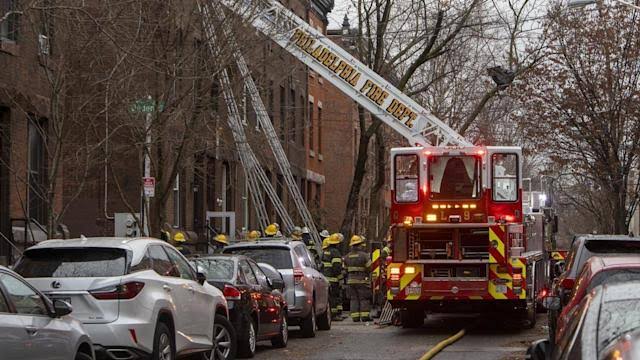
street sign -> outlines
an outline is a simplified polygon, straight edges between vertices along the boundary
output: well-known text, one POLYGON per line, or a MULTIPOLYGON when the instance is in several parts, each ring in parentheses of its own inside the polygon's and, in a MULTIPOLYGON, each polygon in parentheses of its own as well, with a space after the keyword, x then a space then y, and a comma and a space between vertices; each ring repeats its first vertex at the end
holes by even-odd
POLYGON ((144 193, 145 197, 154 197, 155 195, 155 187, 156 181, 154 177, 144 177, 143 180, 143 185, 144 193))
POLYGON ((157 103, 152 99, 141 99, 134 102, 130 107, 130 112, 135 113, 152 113, 156 111, 156 106, 158 107, 158 111, 163 111, 164 107, 164 103, 162 102, 157 103))

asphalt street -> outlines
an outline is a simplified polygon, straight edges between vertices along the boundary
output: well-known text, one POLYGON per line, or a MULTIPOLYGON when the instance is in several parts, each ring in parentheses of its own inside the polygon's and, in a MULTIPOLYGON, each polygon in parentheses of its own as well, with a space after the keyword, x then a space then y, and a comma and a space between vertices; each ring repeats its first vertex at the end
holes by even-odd
POLYGON ((439 342, 454 334, 464 327, 468 333, 460 340, 437 355, 434 359, 471 360, 501 360, 523 359, 527 346, 534 340, 545 337, 546 331, 546 314, 539 314, 537 327, 528 330, 512 325, 506 325, 503 319, 487 318, 471 315, 467 316, 431 315, 420 329, 405 329, 393 326, 381 327, 374 324, 353 323, 348 319, 342 322, 334 322, 332 330, 319 332, 315 338, 302 339, 295 327, 291 327, 291 336, 287 349, 272 349, 269 342, 259 344, 255 359, 262 360, 274 359, 327 360, 375 360, 379 359, 408 360, 417 360, 427 351, 439 342))

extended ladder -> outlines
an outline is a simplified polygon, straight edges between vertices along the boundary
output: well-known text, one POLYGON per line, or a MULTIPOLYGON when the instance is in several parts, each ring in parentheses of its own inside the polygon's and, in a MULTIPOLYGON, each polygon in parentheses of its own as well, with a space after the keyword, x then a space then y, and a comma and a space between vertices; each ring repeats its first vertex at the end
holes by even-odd
MULTIPOLYGON (((227 70, 225 68, 220 72, 219 79, 223 93, 223 97, 228 111, 228 124, 231 129, 241 163, 245 172, 246 178, 253 203, 256 209, 258 220, 262 228, 266 228, 269 222, 263 195, 262 197, 262 188, 264 190, 271 201, 276 212, 282 220, 284 228, 291 230, 294 226, 293 221, 287 212, 285 207, 273 187, 270 181, 248 143, 230 81, 227 70)), ((207 36, 213 41, 215 41, 215 33, 213 28, 211 22, 205 22, 204 26, 207 36)), ((216 51, 213 43, 209 41, 209 49, 215 57, 216 51)), ((206 9, 200 9, 205 13, 206 9)))
POLYGON ((304 226, 308 227, 317 249, 318 253, 321 253, 321 240, 312 216, 307 207, 304 199, 292 173, 290 163, 280 141, 277 133, 273 126, 267 110, 260 96, 260 94, 251 74, 247 64, 231 31, 221 12, 209 11, 209 6, 201 6, 201 10, 206 20, 211 19, 210 14, 215 14, 216 18, 221 25, 225 38, 228 42, 234 58, 245 86, 248 92, 259 123, 272 150, 277 164, 282 175, 289 193, 295 204, 304 226))
POLYGON ((472 146, 467 140, 405 94, 325 36, 275 0, 218 0, 223 4, 286 50, 381 120, 403 136, 413 145, 417 144, 421 146, 435 145, 472 146))

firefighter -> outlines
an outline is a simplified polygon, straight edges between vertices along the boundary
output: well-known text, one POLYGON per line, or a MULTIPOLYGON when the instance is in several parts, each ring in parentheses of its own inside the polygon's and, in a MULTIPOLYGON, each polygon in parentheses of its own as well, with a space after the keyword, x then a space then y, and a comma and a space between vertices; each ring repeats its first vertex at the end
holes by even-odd
POLYGON ((302 241, 303 239, 303 233, 301 228, 297 226, 292 230, 291 235, 292 240, 297 241, 302 241))
POLYGON ((271 238, 276 237, 279 231, 279 225, 276 223, 274 223, 269 225, 265 228, 264 232, 266 236, 271 238))
POLYGON ((319 234, 322 239, 329 237, 330 235, 328 231, 329 230, 323 229, 325 230, 322 230, 319 234))
POLYGON ((350 316, 354 322, 365 321, 370 321, 370 309, 371 291, 368 277, 370 270, 370 259, 364 247, 366 245, 364 237, 359 235, 354 235, 351 239, 349 245, 351 249, 345 258, 345 265, 347 268, 347 284, 348 296, 350 300, 350 316))
POLYGON ((181 232, 177 232, 173 237, 173 241, 170 242, 174 247, 184 255, 188 255, 192 253, 191 252, 185 245, 186 245, 186 239, 183 233, 181 232))
POLYGON ((341 241, 339 237, 334 234, 328 237, 323 240, 323 254, 322 258, 323 266, 323 273, 330 282, 329 297, 332 319, 336 321, 342 321, 341 312, 342 305, 340 279, 343 269, 343 263, 341 254, 338 247, 341 241))
POLYGON ((229 244, 227 236, 224 234, 218 234, 214 239, 214 245, 213 243, 214 253, 221 253, 224 248, 225 247, 229 244))
POLYGON ((260 232, 256 230, 253 230, 248 233, 247 238, 248 241, 255 241, 261 237, 261 233, 260 232))

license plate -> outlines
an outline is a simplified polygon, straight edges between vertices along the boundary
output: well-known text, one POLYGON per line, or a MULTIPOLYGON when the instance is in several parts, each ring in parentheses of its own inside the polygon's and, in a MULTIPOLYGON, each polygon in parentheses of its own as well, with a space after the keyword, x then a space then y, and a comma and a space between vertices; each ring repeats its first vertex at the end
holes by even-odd
POLYGON ((421 293, 421 287, 407 287, 406 290, 406 294, 409 295, 420 295, 421 293))
POLYGON ((499 293, 507 293, 507 289, 508 289, 506 285, 496 285, 496 292, 499 293))

